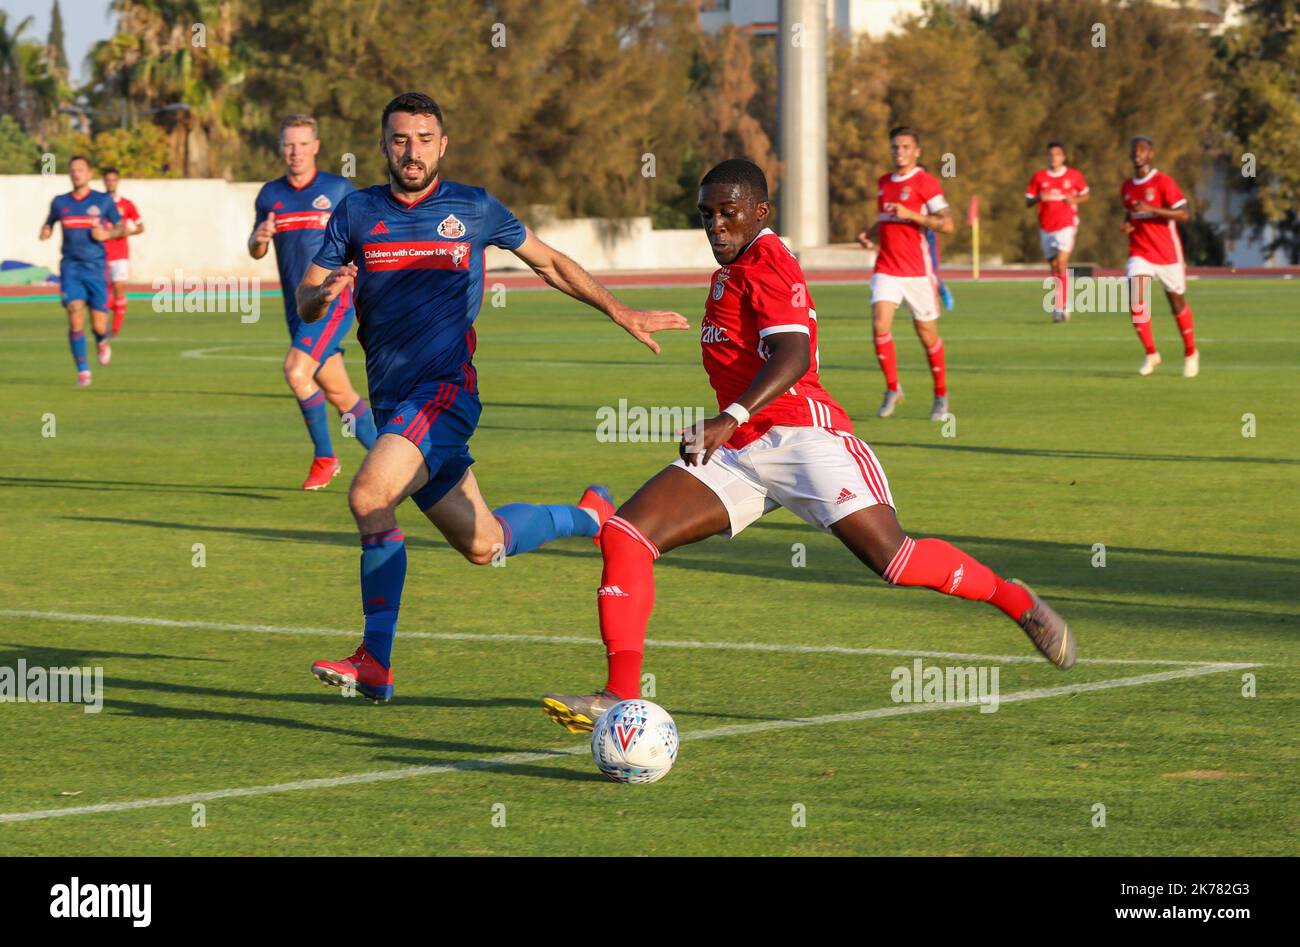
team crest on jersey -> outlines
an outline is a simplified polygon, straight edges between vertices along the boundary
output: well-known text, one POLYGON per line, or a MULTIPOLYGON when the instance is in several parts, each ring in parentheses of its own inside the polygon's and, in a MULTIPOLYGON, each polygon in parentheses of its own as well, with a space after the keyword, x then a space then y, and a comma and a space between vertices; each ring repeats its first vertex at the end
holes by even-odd
POLYGON ((452 239, 457 239, 464 236, 466 232, 464 224, 456 218, 453 214, 449 214, 438 226, 438 232, 441 237, 452 239))
POLYGON ((321 194, 314 199, 312 203, 313 207, 319 210, 324 210, 329 208, 333 205, 328 196, 321 194))
POLYGON ((911 195, 911 191, 910 187, 904 187, 900 193, 900 201, 907 201, 911 195))
POLYGON ((88 208, 87 213, 92 216, 99 216, 101 213, 100 207, 91 205, 92 206, 88 208))
POLYGON ((718 272, 711 294, 713 300, 718 301, 722 299, 725 291, 725 282, 730 276, 729 271, 724 268, 718 272))
POLYGON ((1148 187, 1145 192, 1145 201, 1150 204, 1156 200, 1156 193, 1154 187, 1148 187))

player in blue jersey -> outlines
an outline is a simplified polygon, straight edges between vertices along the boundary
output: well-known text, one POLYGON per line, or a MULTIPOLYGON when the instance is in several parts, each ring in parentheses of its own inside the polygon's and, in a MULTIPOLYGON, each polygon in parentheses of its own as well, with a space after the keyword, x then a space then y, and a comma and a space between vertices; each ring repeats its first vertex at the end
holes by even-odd
POLYGON ((340 295, 355 288, 359 328, 379 437, 351 484, 348 500, 361 535, 361 591, 365 638, 355 654, 341 661, 316 661, 311 670, 323 682, 352 688, 371 699, 386 700, 392 695, 391 653, 406 574, 406 550, 394 511, 410 496, 454 549, 475 565, 530 551, 561 536, 595 536, 614 508, 607 490, 590 486, 577 506, 513 503, 492 511, 484 501, 472 471, 468 444, 481 410, 474 365, 474 321, 482 300, 486 246, 510 249, 550 285, 599 310, 657 354, 654 331, 689 328, 684 316, 671 312, 634 310, 620 302, 575 262, 543 243, 486 190, 440 179, 437 168, 448 143, 439 106, 425 94, 405 93, 388 104, 381 120, 381 148, 389 168, 389 183, 357 191, 344 199, 329 222, 323 246, 297 291, 298 310, 305 322, 316 323, 340 295))
POLYGON ((274 244, 291 344, 283 366, 285 378, 296 397, 314 447, 314 458, 303 488, 311 491, 325 487, 342 468, 333 448, 325 405, 327 399, 352 426, 355 436, 368 450, 377 436, 374 420, 366 401, 359 396, 346 373, 341 344, 352 326, 354 311, 350 293, 343 293, 331 306, 322 324, 308 326, 298 316, 294 290, 321 247, 327 220, 343 198, 354 190, 348 179, 316 169, 316 158, 320 145, 315 118, 295 113, 284 118, 280 125, 280 144, 287 174, 262 186, 255 203, 255 228, 248 241, 248 251, 256 260, 264 257, 272 240, 274 244))
POLYGON ((92 377, 88 362, 85 335, 85 310, 90 309, 92 329, 97 341, 97 356, 101 365, 109 365, 112 354, 108 339, 109 329, 107 267, 104 241, 121 237, 125 229, 114 201, 106 193, 94 191, 89 186, 92 176, 89 160, 77 154, 68 162, 73 191, 55 197, 39 236, 42 241, 51 238, 55 222, 63 228, 63 239, 60 269, 61 299, 68 313, 69 343, 77 371, 77 385, 90 386, 92 377))

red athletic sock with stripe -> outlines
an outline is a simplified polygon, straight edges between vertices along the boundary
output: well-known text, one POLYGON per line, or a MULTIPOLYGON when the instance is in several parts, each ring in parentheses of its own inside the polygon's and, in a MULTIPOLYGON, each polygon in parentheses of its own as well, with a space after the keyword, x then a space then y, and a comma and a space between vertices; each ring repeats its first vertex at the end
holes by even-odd
POLYGON ((600 533, 600 545, 604 564, 598 596, 598 607, 601 635, 607 651, 609 676, 605 687, 622 699, 636 698, 640 693, 640 680, 647 624, 654 604, 653 562, 659 555, 657 548, 633 525, 617 515, 606 521, 600 533))
POLYGON ((119 333, 123 323, 127 308, 127 300, 125 292, 113 294, 111 298, 111 308, 113 316, 112 321, 112 333, 115 335, 119 333))
POLYGON ((1157 354, 1151 327, 1148 303, 1144 303, 1135 299, 1131 306, 1132 321, 1134 328, 1148 355, 1157 354))
POLYGON ((895 345, 891 333, 874 336, 875 351, 882 370, 884 374, 888 390, 897 391, 899 387, 897 369, 895 345))
POLYGON ((1184 341, 1185 356, 1190 356, 1196 352, 1194 336, 1194 317, 1190 305, 1185 305, 1184 309, 1175 316, 1176 320, 1184 341))
POLYGON ((953 545, 938 539, 913 540, 907 537, 882 576, 893 585, 927 587, 946 594, 967 599, 988 602, 1017 622, 1032 605, 1032 598, 1025 588, 1001 578, 985 565, 953 545))
POLYGON ((927 355, 933 376, 935 396, 942 397, 947 395, 946 380, 945 351, 942 338, 940 338, 931 346, 926 348, 927 355))

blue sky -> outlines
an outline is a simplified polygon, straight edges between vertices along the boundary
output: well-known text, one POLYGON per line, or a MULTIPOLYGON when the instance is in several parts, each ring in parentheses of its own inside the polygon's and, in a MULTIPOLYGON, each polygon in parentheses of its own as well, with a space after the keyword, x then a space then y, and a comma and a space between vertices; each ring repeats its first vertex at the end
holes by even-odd
MULTIPOLYGON (((79 82, 88 77, 83 62, 96 41, 109 38, 113 33, 113 21, 109 11, 109 0, 60 0, 65 38, 65 46, 74 82, 79 82)), ((44 41, 48 33, 50 16, 53 0, 0 0, 0 9, 8 13, 8 28, 12 29, 27 16, 33 16, 33 21, 24 33, 24 38, 44 41)))

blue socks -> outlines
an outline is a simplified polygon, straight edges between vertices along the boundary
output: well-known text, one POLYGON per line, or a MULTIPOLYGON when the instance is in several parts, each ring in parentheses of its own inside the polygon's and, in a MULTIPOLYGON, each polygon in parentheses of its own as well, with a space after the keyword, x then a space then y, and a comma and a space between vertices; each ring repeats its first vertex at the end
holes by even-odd
POLYGON ((359 397, 357 403, 350 409, 346 413, 352 416, 355 436, 368 451, 377 439, 377 432, 373 416, 366 401, 359 397))
POLYGON ((87 347, 84 330, 77 331, 69 330, 68 337, 71 351, 78 373, 89 371, 87 355, 87 347))
POLYGON ((324 392, 319 389, 308 398, 298 402, 314 446, 316 457, 334 457, 326 413, 324 392))
POLYGON ((595 518, 582 508, 571 505, 539 505, 513 502, 492 512, 502 525, 505 537, 505 555, 509 556, 533 551, 548 542, 559 537, 578 536, 595 537, 598 530, 595 518))
POLYGON ((362 552, 360 573, 363 609, 365 620, 363 641, 367 651, 385 667, 391 666, 391 653, 397 625, 401 597, 405 579, 407 559, 403 533, 397 528, 385 532, 365 534, 361 537, 362 552))

